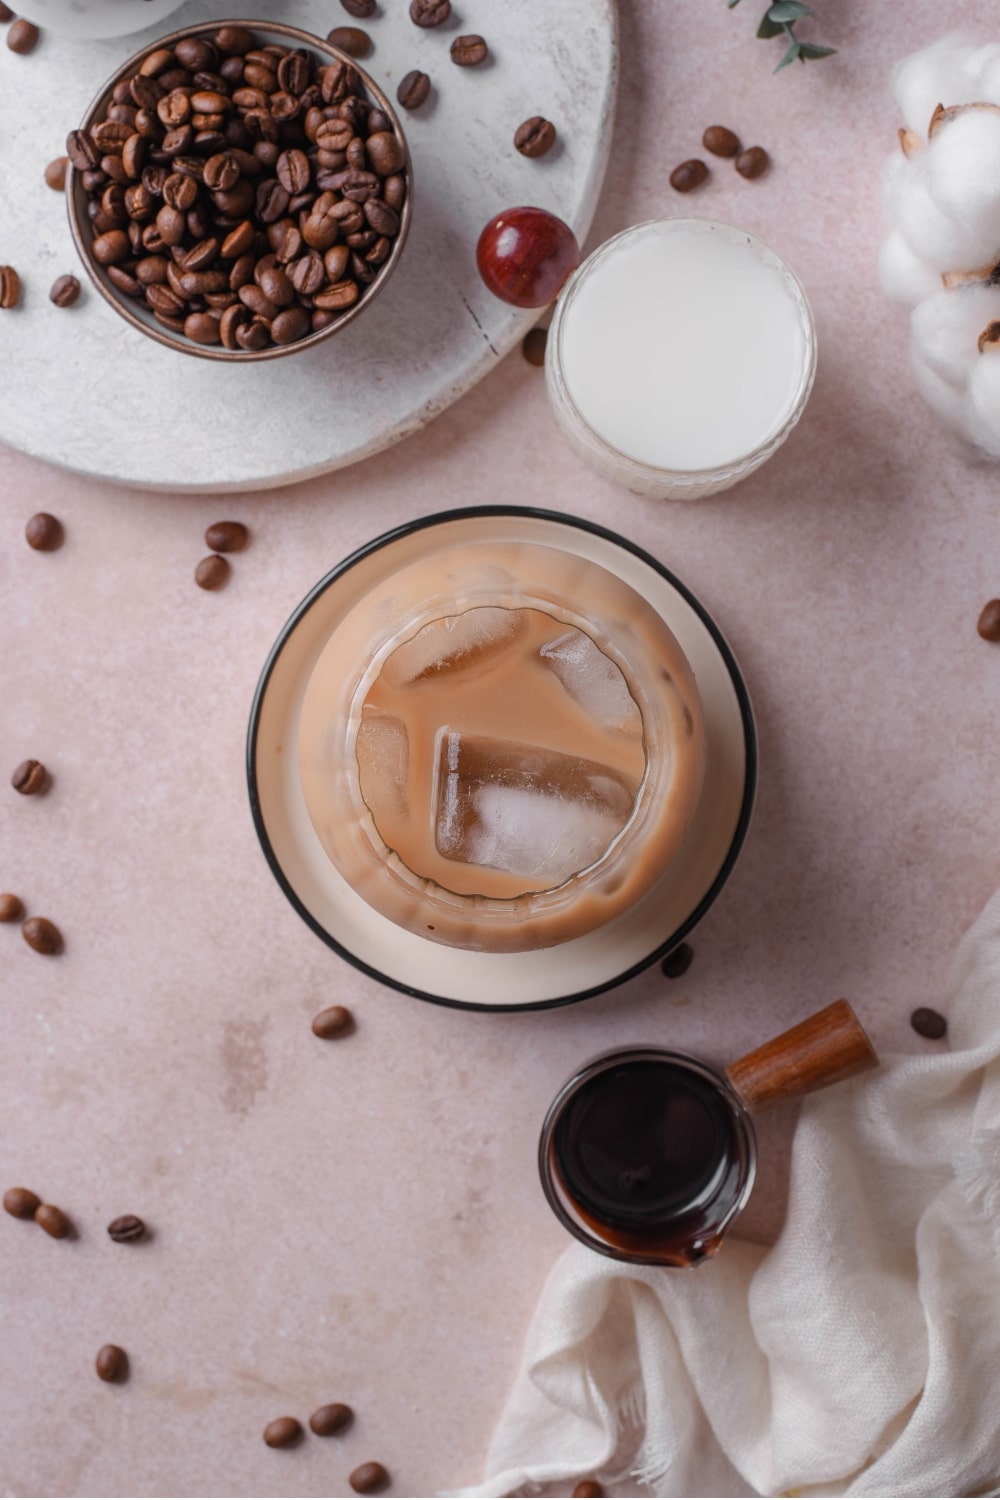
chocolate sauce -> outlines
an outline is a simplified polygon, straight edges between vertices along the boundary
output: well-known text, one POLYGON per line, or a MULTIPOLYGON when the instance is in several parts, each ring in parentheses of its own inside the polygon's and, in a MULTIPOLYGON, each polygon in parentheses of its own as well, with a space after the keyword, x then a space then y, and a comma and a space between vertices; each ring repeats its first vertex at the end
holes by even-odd
POLYGON ((683 1063, 647 1057, 609 1066, 585 1080, 565 1103, 552 1135, 551 1165, 576 1214, 605 1244, 628 1253, 677 1265, 688 1265, 717 1250, 727 1211, 740 1191, 746 1157, 733 1106, 721 1086, 683 1063))

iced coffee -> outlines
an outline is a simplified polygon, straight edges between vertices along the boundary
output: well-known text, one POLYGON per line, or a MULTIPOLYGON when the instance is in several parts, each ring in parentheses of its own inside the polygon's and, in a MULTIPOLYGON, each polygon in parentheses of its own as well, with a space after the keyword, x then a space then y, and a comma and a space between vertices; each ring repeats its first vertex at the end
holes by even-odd
POLYGON ((589 559, 549 546, 510 541, 438 546, 420 532, 402 544, 399 568, 352 601, 315 663, 306 691, 300 720, 299 763, 304 800, 317 835, 337 869, 359 895, 393 922, 434 942, 498 953, 533 949, 571 940, 609 922, 640 899, 676 856, 699 800, 704 768, 704 733, 696 683, 677 642, 658 614, 624 581, 589 559))

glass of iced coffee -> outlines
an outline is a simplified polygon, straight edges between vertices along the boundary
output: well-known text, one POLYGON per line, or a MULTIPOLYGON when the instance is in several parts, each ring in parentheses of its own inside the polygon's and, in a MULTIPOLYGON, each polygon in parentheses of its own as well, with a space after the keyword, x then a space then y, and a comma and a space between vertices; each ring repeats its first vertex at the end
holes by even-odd
POLYGON ((249 750, 251 796, 264 849, 280 882, 305 917, 333 947, 399 988, 448 1003, 481 1006, 565 1003, 635 972, 695 921, 722 885, 745 833, 753 791, 752 719, 735 665, 707 617, 665 570, 609 532, 557 515, 499 507, 437 516, 375 540, 321 582, 288 623, 262 676, 252 717, 249 750))

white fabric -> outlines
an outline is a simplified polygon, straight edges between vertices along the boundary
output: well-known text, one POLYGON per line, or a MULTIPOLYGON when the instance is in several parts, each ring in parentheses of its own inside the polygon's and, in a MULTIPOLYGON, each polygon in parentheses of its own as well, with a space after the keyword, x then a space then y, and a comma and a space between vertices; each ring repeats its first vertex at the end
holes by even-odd
POLYGON ((490 1449, 487 1481, 463 1494, 492 1496, 557 1480, 564 1488, 582 1475, 638 1474, 661 1496, 706 1494, 706 1475, 724 1471, 723 1455, 752 1489, 764 1495, 969 1496, 997 1492, 1000 1471, 1000 891, 959 947, 942 1011, 948 1016, 951 1050, 892 1057, 878 1070, 814 1096, 804 1104, 793 1145, 787 1222, 775 1247, 765 1250, 730 1237, 718 1258, 690 1271, 632 1267, 606 1259, 573 1242, 552 1270, 530 1329, 524 1363, 490 1449))

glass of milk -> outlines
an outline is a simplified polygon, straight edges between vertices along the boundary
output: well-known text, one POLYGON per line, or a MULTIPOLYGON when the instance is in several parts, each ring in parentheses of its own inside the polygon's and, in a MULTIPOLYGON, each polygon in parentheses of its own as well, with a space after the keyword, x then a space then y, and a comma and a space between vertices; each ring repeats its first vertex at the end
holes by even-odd
POLYGON ((115 37, 138 31, 159 23, 180 7, 182 0, 18 0, 16 7, 17 14, 56 34, 83 39, 99 39, 115 37))
POLYGON ((582 263, 559 296, 547 343, 546 379, 557 420, 574 449, 591 467, 635 492, 659 498, 697 498, 727 489, 757 468, 780 446, 800 418, 814 381, 817 341, 811 311, 801 284, 774 252, 748 232, 704 219, 673 219, 648 222, 628 229, 603 244, 582 263))

